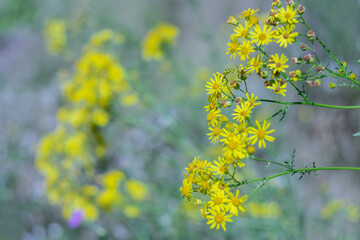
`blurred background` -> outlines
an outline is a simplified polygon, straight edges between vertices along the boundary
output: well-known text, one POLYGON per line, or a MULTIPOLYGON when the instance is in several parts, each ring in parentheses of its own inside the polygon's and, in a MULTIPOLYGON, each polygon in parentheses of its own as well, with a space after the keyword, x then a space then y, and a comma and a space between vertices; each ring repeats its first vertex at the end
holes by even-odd
MULTIPOLYGON (((212 74, 236 63, 225 54, 232 27, 225 23, 230 15, 237 15, 247 8, 258 8, 265 14, 270 8, 270 1, 230 0, 226 1, 204 0, 101 0, 46 0, 1 0, 0 5, 0 235, 0 240, 81 239, 343 239, 360 239, 360 173, 348 171, 320 172, 318 176, 306 176, 300 180, 295 176, 286 176, 272 180, 245 205, 246 213, 234 218, 234 222, 227 225, 227 232, 212 230, 200 216, 199 208, 190 204, 185 205, 179 190, 183 177, 184 168, 196 155, 209 160, 215 159, 220 148, 210 144, 207 138, 206 112, 203 107, 206 103, 204 85, 212 74), (124 68, 124 77, 130 90, 116 93, 106 110, 112 118, 99 131, 101 136, 106 139, 106 154, 95 151, 99 158, 106 158, 106 164, 94 165, 94 172, 87 176, 86 170, 70 164, 68 168, 54 167, 53 172, 39 163, 39 141, 57 129, 62 119, 60 109, 68 104, 65 83, 72 80, 80 68, 77 63, 89 46, 99 50, 103 40, 105 28, 116 41, 101 47, 102 51, 112 56, 124 68), (89 187, 87 192, 72 192, 66 200, 75 204, 95 186, 94 192, 105 191, 100 186, 110 171, 117 172, 122 185, 120 205, 105 205, 114 197, 94 201, 93 220, 77 214, 76 208, 69 210, 50 197, 46 184, 53 175, 60 183, 66 177, 68 185, 89 187), (162 23, 167 23, 176 26, 168 45, 162 46, 163 56, 152 59, 142 53, 147 34, 162 23), (73 170, 68 175, 64 169, 73 170), (93 36, 100 38, 98 44, 93 36), (79 178, 79 182, 70 182, 79 178)), ((315 161, 317 166, 360 166, 360 138, 352 135, 360 131, 359 110, 336 110, 293 105, 283 120, 273 119, 276 140, 266 150, 258 151, 256 156, 282 162, 296 148, 295 166, 300 167, 315 161)), ((307 10, 304 15, 316 33, 338 57, 347 61, 349 68, 359 76, 360 40, 360 1, 325 1, 302 1, 307 10)), ((356 90, 349 88, 329 89, 328 84, 336 79, 324 79, 320 87, 309 89, 310 99, 316 102, 337 105, 360 105, 360 95, 356 90)), ((248 161, 247 166, 240 174, 247 179, 267 176, 281 169, 248 161)), ((259 96, 273 96, 263 85, 262 79, 247 79, 252 92, 259 96)), ((263 103, 258 117, 267 117, 279 110, 280 106, 263 103)), ((288 56, 304 56, 295 44, 288 48, 288 56)), ((320 60, 333 66, 325 52, 318 46, 320 60)), ((296 93, 288 91, 287 100, 300 101, 296 93)), ((239 189, 244 194, 249 193, 256 185, 239 189)), ((54 163, 62 163, 65 159, 58 155, 54 163)), ((57 192, 60 197, 67 192, 57 192)))

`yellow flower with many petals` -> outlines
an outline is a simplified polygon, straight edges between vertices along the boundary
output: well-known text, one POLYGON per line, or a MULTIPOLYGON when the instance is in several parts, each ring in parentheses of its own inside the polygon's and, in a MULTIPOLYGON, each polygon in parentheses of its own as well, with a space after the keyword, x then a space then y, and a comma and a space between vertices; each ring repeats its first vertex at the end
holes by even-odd
POLYGON ((275 131, 274 129, 270 130, 266 130, 270 127, 270 123, 267 123, 267 121, 265 119, 262 126, 260 124, 256 119, 256 123, 257 129, 252 127, 250 128, 249 133, 253 135, 248 138, 252 145, 254 145, 257 141, 258 143, 259 148, 266 147, 266 143, 265 140, 270 141, 268 142, 273 142, 275 138, 269 135, 275 131))
POLYGON ((253 32, 250 32, 250 38, 253 40, 250 42, 260 45, 266 45, 273 41, 274 33, 272 30, 272 28, 267 26, 268 25, 264 25, 262 31, 261 28, 258 26, 260 25, 256 25, 253 32))

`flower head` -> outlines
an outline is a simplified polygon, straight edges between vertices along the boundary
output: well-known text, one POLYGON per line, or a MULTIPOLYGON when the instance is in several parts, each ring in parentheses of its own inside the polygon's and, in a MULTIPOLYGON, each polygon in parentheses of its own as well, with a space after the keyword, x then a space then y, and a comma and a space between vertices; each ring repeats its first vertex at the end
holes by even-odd
POLYGON ((265 119, 262 126, 260 124, 256 119, 256 123, 257 129, 252 127, 250 128, 249 133, 253 135, 248 139, 252 145, 258 142, 258 144, 259 148, 266 147, 266 143, 265 140, 272 142, 273 142, 275 138, 269 135, 275 131, 274 129, 268 131, 266 130, 270 127, 270 123, 267 123, 267 121, 265 119))
POLYGON ((274 33, 272 30, 272 28, 267 26, 268 25, 264 25, 262 31, 261 28, 258 26, 260 25, 255 25, 254 30, 254 32, 250 32, 250 38, 252 39, 252 43, 255 43, 259 45, 266 45, 273 41, 274 33))

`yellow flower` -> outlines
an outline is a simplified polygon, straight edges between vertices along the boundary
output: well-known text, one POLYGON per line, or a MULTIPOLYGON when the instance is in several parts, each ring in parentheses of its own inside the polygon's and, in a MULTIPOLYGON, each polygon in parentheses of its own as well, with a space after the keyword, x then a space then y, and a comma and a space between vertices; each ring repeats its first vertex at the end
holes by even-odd
POLYGON ((272 84, 271 86, 267 86, 266 88, 271 89, 277 94, 281 94, 283 96, 287 96, 284 94, 288 91, 286 89, 287 85, 287 82, 283 83, 282 80, 278 79, 280 80, 275 80, 272 84))
POLYGON ((190 201, 191 197, 192 199, 192 194, 193 190, 192 183, 190 182, 186 179, 183 180, 183 184, 180 188, 181 194, 182 192, 182 197, 185 198, 185 202, 190 201))
POLYGON ((293 9, 293 7, 287 4, 286 11, 283 7, 278 10, 278 17, 279 17, 281 22, 285 24, 290 24, 290 25, 298 22, 296 12, 297 12, 297 8, 293 9))
POLYGON ((148 195, 148 191, 144 183, 134 180, 129 180, 125 183, 125 187, 129 194, 131 198, 137 201, 142 201, 146 199, 148 195))
POLYGON ((236 113, 231 114, 235 117, 233 119, 237 120, 237 121, 241 122, 245 121, 245 119, 250 117, 250 115, 252 112, 251 110, 252 108, 249 103, 247 103, 241 102, 240 105, 236 105, 236 109, 234 109, 234 112, 236 113))
POLYGON ((258 24, 254 27, 254 31, 256 32, 250 32, 250 38, 254 40, 250 41, 259 45, 266 45, 273 41, 274 33, 272 30, 272 28, 265 25, 264 24, 263 29, 262 31, 258 24))
POLYGON ((243 41, 241 45, 239 46, 237 54, 240 56, 240 60, 243 61, 245 61, 245 59, 249 59, 249 54, 253 52, 255 52, 254 48, 249 41, 243 41))
POLYGON ((239 17, 240 19, 243 18, 248 18, 260 10, 258 8, 257 10, 253 9, 249 8, 249 9, 243 11, 239 17))
POLYGON ((218 175, 222 176, 228 173, 229 166, 225 163, 223 158, 219 157, 218 156, 218 161, 214 161, 214 165, 211 166, 211 168, 212 172, 216 175, 218 175))
POLYGON ((46 20, 44 26, 43 33, 47 47, 50 53, 55 54, 57 54, 63 51, 66 46, 67 39, 66 34, 66 26, 65 21, 58 19, 52 19, 50 20, 46 20))
POLYGON ((211 127, 209 127, 209 129, 211 132, 207 134, 209 136, 209 140, 211 140, 211 143, 218 143, 221 132, 221 124, 220 123, 216 124, 213 128, 211 127))
POLYGON ((288 59, 283 53, 280 58, 279 58, 278 54, 274 54, 276 55, 271 55, 271 63, 269 64, 268 65, 269 68, 273 69, 273 74, 275 74, 279 72, 285 72, 285 68, 286 68, 290 67, 285 63, 289 60, 288 59))
POLYGON ((248 139, 252 145, 258 142, 258 144, 259 148, 266 147, 266 143, 265 140, 270 141, 268 142, 273 142, 275 138, 268 135, 276 131, 273 129, 268 131, 266 130, 270 127, 270 123, 267 123, 267 121, 265 119, 262 126, 261 127, 260 123, 256 120, 257 129, 252 127, 249 129, 249 133, 253 135, 248 139))
POLYGON ((255 58, 251 58, 249 62, 247 63, 249 64, 248 69, 250 73, 253 73, 255 70, 255 72, 259 72, 263 64, 262 59, 263 55, 261 55, 257 54, 255 58))
POLYGON ((222 116, 221 115, 221 110, 219 109, 215 110, 215 109, 209 112, 207 116, 208 124, 212 124, 210 125, 215 126, 218 122, 218 117, 222 116))
POLYGON ((298 36, 298 34, 297 32, 293 32, 292 34, 292 30, 287 26, 286 28, 284 27, 279 29, 278 31, 278 35, 274 37, 277 39, 276 42, 276 43, 280 43, 280 47, 284 46, 285 49, 289 43, 290 46, 296 40, 296 36, 298 36))
POLYGON ((226 212, 222 211, 223 210, 209 209, 210 215, 207 216, 208 221, 207 224, 211 225, 210 227, 211 229, 216 227, 217 231, 218 229, 219 231, 220 225, 225 232, 226 230, 226 222, 232 222, 232 218, 231 220, 232 215, 226 215, 226 212))
POLYGON ((239 42, 237 36, 233 35, 232 35, 230 40, 231 42, 226 44, 230 47, 227 50, 226 54, 231 54, 230 57, 231 58, 236 58, 237 56, 237 55, 239 48, 239 42))
POLYGON ((163 60, 164 56, 163 50, 162 48, 163 44, 170 44, 170 45, 174 44, 179 33, 179 29, 173 25, 166 23, 161 23, 154 28, 149 31, 143 40, 141 45, 142 47, 142 53, 144 60, 149 60, 153 59, 159 61, 163 60))
POLYGON ((216 210, 225 210, 226 208, 226 204, 230 202, 230 200, 227 195, 226 196, 224 191, 215 191, 210 195, 210 199, 211 199, 208 203, 210 207, 216 210))
POLYGON ((239 190, 237 190, 235 196, 234 194, 230 192, 229 195, 230 200, 231 200, 227 206, 227 210, 233 215, 237 216, 238 214, 238 209, 239 209, 243 212, 245 212, 245 210, 242 206, 242 205, 247 199, 247 195, 243 196, 244 197, 239 197, 239 190))
POLYGON ((141 213, 139 208, 135 206, 129 205, 130 206, 126 206, 124 210, 124 214, 128 217, 131 218, 135 218, 139 217, 141 213))
POLYGON ((230 156, 230 155, 236 158, 240 158, 240 159, 244 158, 247 154, 246 148, 246 144, 236 135, 235 137, 228 139, 227 138, 224 142, 225 147, 223 148, 224 154, 225 157, 230 156))
POLYGON ((249 30, 251 26, 249 23, 249 22, 246 21, 244 25, 240 24, 234 29, 235 34, 234 35, 239 38, 239 37, 243 37, 247 38, 249 33, 249 30))
POLYGON ((208 82, 207 81, 205 86, 206 88, 207 94, 216 94, 214 95, 220 94, 224 86, 225 82, 223 82, 223 79, 224 75, 219 73, 212 75, 214 76, 214 80, 212 77, 208 82))

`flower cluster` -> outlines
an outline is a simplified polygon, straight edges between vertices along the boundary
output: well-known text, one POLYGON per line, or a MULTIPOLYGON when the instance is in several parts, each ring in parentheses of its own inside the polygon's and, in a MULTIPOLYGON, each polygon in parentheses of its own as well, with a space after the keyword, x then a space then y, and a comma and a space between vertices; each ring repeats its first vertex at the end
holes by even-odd
POLYGON ((66 31, 67 29, 65 21, 58 19, 48 19, 50 20, 46 20, 44 25, 43 32, 44 37, 47 47, 50 53, 55 54, 57 54, 63 51, 66 46, 67 40, 66 31))
POLYGON ((169 45, 173 45, 176 41, 177 37, 179 33, 179 29, 171 24, 165 23, 160 23, 154 28, 150 30, 145 37, 142 42, 142 55, 145 60, 151 60, 162 61, 164 58, 164 46, 165 44, 169 45))
POLYGON ((126 179, 125 174, 120 170, 107 171, 108 167, 111 163, 107 151, 108 146, 103 130, 111 122, 111 105, 119 100, 120 95, 131 93, 131 89, 126 79, 126 74, 125 70, 114 57, 102 51, 99 47, 111 38, 120 36, 107 30, 93 36, 90 43, 85 48, 83 55, 75 65, 74 73, 70 80, 65 82, 63 90, 65 97, 63 106, 58 110, 58 125, 54 131, 44 136, 39 143, 36 162, 36 167, 41 171, 45 178, 45 186, 48 198, 51 203, 61 205, 63 212, 63 216, 75 225, 80 217, 92 221, 98 218, 100 209, 107 211, 121 207, 127 216, 136 217, 141 213, 136 203, 144 201, 147 197, 147 188, 142 182, 126 179))
POLYGON ((194 198, 193 192, 198 192, 206 196, 207 200, 203 201, 202 215, 207 219, 212 228, 218 229, 222 227, 225 231, 226 222, 232 221, 232 216, 238 215, 238 211, 246 211, 241 205, 248 199, 248 195, 240 196, 237 187, 244 183, 236 178, 238 169, 245 166, 244 160, 253 156, 257 148, 265 148, 268 142, 273 142, 275 138, 271 135, 275 130, 270 128, 270 121, 253 119, 254 112, 261 103, 256 96, 248 91, 247 80, 250 75, 257 74, 260 79, 272 78, 265 81, 266 88, 273 90, 275 94, 285 96, 288 81, 297 81, 301 73, 298 69, 294 71, 292 80, 287 76, 288 58, 283 54, 268 55, 264 46, 274 43, 281 47, 286 48, 295 42, 298 35, 295 25, 298 21, 298 10, 294 4, 289 2, 287 6, 283 7, 275 0, 267 18, 261 21, 261 17, 256 14, 258 10, 250 9, 243 11, 239 17, 229 17, 228 23, 235 26, 234 31, 231 35, 227 51, 231 59, 239 59, 242 63, 233 68, 225 69, 223 73, 215 73, 205 86, 208 97, 208 103, 206 107, 209 133, 207 134, 212 144, 222 144, 222 153, 217 160, 208 162, 197 157, 189 164, 184 175, 183 185, 179 189, 187 202, 194 198), (229 112, 228 107, 232 110, 230 116, 229 112))

